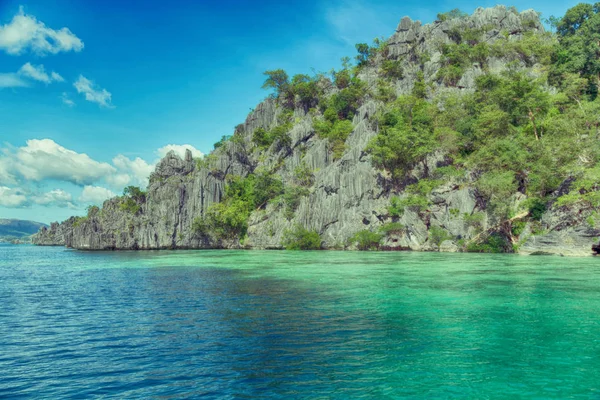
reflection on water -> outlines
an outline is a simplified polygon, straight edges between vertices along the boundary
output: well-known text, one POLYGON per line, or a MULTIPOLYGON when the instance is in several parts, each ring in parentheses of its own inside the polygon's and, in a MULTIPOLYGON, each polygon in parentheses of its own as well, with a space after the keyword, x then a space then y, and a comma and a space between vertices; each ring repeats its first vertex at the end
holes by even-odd
POLYGON ((113 397, 118 398, 248 398, 265 397, 288 398, 437 398, 459 397, 468 398, 511 397, 532 398, 599 397, 600 347, 598 343, 600 301, 598 260, 557 258, 424 253, 264 252, 220 251, 90 253, 25 246, 0 246, 0 396, 63 398, 113 397))

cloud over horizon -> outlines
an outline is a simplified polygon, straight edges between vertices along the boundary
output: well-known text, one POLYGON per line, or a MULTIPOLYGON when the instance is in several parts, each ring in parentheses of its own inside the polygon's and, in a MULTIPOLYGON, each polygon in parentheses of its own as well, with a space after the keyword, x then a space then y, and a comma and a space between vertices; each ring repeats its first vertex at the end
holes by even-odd
POLYGON ((169 151, 173 151, 177 154, 183 159, 185 158, 185 153, 188 148, 191 152, 194 158, 199 158, 204 156, 204 153, 197 149, 193 146, 189 144, 179 145, 173 144, 169 144, 158 149, 156 153, 162 158, 166 156, 169 151))
MULTIPOLYGON (((149 175, 154 171, 158 158, 150 163, 139 157, 131 159, 122 154, 115 155, 110 163, 95 160, 85 153, 80 153, 64 147, 52 140, 53 139, 28 139, 25 146, 0 148, 0 202, 0 206, 15 208, 31 207, 36 205, 45 207, 76 208, 85 204, 95 204, 100 205, 107 199, 113 197, 127 186, 131 185, 147 188, 149 175), (72 190, 81 191, 76 200, 72 193, 56 186, 66 185, 72 190), (39 193, 39 185, 52 185, 53 189, 47 192, 39 193)), ((196 158, 203 154, 193 146, 188 144, 183 145, 169 144, 156 150, 156 155, 163 155, 172 150, 183 156, 187 148, 196 158)))

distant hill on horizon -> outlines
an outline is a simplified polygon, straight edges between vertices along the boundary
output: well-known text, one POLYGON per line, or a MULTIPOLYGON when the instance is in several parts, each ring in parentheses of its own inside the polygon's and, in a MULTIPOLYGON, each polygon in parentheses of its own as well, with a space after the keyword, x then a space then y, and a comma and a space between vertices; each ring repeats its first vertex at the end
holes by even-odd
POLYGON ((6 237, 15 238, 21 238, 32 235, 38 231, 42 227, 46 227, 49 225, 42 223, 33 221, 13 219, 0 219, 0 238, 6 237))

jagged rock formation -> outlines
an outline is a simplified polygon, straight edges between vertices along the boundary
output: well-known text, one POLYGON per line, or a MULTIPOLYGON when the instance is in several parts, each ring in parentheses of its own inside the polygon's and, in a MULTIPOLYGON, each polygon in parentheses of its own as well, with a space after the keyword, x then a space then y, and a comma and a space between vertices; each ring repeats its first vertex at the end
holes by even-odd
MULTIPOLYGON (((260 249, 280 248, 285 230, 296 224, 319 231, 325 248, 344 248, 349 237, 364 229, 372 229, 391 221, 400 223, 405 229, 387 236, 383 245, 387 247, 423 250, 459 251, 465 241, 473 240, 483 231, 500 230, 500 222, 487 213, 486 205, 472 184, 474 177, 466 176, 459 183, 451 179, 428 194, 430 206, 426 214, 408 209, 400 217, 392 218, 388 212, 391 196, 403 196, 402 187, 395 184, 388 173, 374 167, 364 147, 379 131, 373 119, 383 102, 367 96, 354 115, 352 132, 346 140, 346 149, 339 159, 334 159, 329 143, 315 134, 313 115, 303 107, 297 106, 294 111, 294 123, 289 132, 291 140, 289 146, 279 146, 275 142, 266 150, 253 147, 252 138, 257 129, 269 130, 279 125, 279 118, 283 112, 275 100, 270 98, 259 104, 235 132, 239 140, 226 142, 204 161, 197 163, 188 150, 183 160, 171 151, 159 164, 151 177, 146 197, 133 211, 124 207, 121 198, 106 200, 102 209, 86 218, 73 218, 40 230, 33 242, 40 245, 64 245, 78 249, 102 250, 117 249, 236 248, 242 247, 260 249), (211 205, 222 201, 227 176, 245 176, 261 169, 277 173, 285 184, 293 180, 293 170, 304 164, 314 172, 314 179, 308 195, 302 197, 292 217, 276 202, 270 202, 250 214, 247 236, 244 240, 216 240, 200 234, 193 227, 195 218, 204 216, 211 205), (439 228, 449 235, 440 242, 431 239, 431 228, 439 228), (477 222, 470 217, 481 215, 477 222)), ((457 83, 449 86, 437 77, 442 58, 440 44, 453 43, 452 32, 469 29, 481 29, 486 43, 492 43, 503 34, 511 41, 519 41, 525 32, 544 32, 537 13, 531 10, 519 13, 501 6, 478 10, 470 17, 440 21, 425 25, 406 17, 402 18, 396 31, 388 41, 389 53, 374 65, 361 70, 359 77, 369 85, 375 85, 379 78, 378 67, 384 58, 402 60, 403 77, 393 82, 397 96, 410 93, 422 72, 428 93, 473 91, 475 86, 475 78, 484 73, 482 64, 475 62, 467 67, 457 83)), ((542 221, 546 234, 533 235, 529 224, 519 238, 523 243, 519 251, 524 254, 544 253, 572 255, 591 254, 591 244, 600 232, 584 226, 586 221, 569 221, 556 210, 550 208, 542 221)), ((417 180, 448 164, 446 154, 435 152, 427 157, 428 172, 415 166, 408 176, 417 180)), ((486 66, 488 71, 499 72, 507 68, 508 60, 489 55, 486 66)), ((536 65, 518 61, 519 67, 536 75, 536 65)), ((515 204, 525 199, 515 196, 515 204)), ((333 93, 337 90, 330 86, 327 91, 333 93)))

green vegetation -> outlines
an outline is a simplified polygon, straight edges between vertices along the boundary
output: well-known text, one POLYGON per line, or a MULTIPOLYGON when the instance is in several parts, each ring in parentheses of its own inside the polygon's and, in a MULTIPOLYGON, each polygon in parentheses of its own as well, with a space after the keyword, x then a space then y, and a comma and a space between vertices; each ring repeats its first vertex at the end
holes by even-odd
POLYGON ((463 18, 468 16, 468 14, 458 9, 454 9, 450 11, 445 13, 438 13, 437 16, 437 20, 442 22, 451 19, 459 18, 463 18))
POLYGON ((228 176, 224 197, 221 202, 212 204, 204 216, 196 218, 193 223, 193 229, 196 234, 206 236, 213 236, 217 239, 224 240, 242 240, 246 235, 248 227, 247 221, 252 211, 266 206, 267 202, 283 193, 283 184, 279 178, 265 172, 257 172, 244 178, 237 176, 228 176))
POLYGON ((282 240, 282 245, 288 250, 317 250, 321 249, 321 238, 318 232, 307 229, 301 225, 296 225, 292 229, 285 230, 282 240))
MULTIPOLYGON (((533 230, 542 229, 541 219, 548 207, 577 207, 589 214, 600 210, 600 103, 597 99, 600 71, 600 5, 580 4, 567 11, 563 18, 552 20, 557 33, 540 32, 536 21, 525 22, 523 32, 490 32, 490 27, 465 28, 456 21, 446 24, 450 41, 439 42, 440 68, 433 78, 423 64, 433 56, 411 48, 409 55, 396 58, 385 40, 357 44, 354 63, 345 57, 340 70, 324 73, 289 75, 282 69, 266 70, 263 88, 270 90, 278 118, 254 130, 248 171, 254 171, 244 178, 227 176, 224 196, 221 202, 213 205, 193 223, 196 233, 220 239, 243 239, 248 229, 248 218, 254 210, 264 210, 269 203, 291 221, 302 199, 314 191, 314 171, 303 162, 291 172, 282 154, 269 165, 270 171, 254 170, 257 160, 272 160, 266 150, 304 156, 300 149, 310 148, 310 129, 301 142, 292 145, 290 133, 295 123, 312 121, 315 135, 327 141, 333 160, 341 159, 347 149, 346 141, 356 128, 352 122, 360 107, 370 101, 376 103, 375 112, 369 107, 368 129, 376 133, 365 147, 366 157, 377 168, 388 172, 381 177, 392 194, 387 216, 396 221, 409 209, 426 220, 432 207, 431 193, 444 182, 474 191, 479 209, 485 209, 486 213, 461 214, 458 208, 449 210, 451 217, 463 220, 466 226, 483 237, 473 242, 464 241, 467 251, 486 252, 511 251, 512 247, 506 237, 519 237, 528 223, 533 230), (409 79, 415 83, 411 92, 397 97, 398 80, 409 79), (491 57, 506 62, 506 69, 500 73, 487 64, 491 57), (475 86, 470 90, 452 89, 463 81, 475 86), (406 67, 411 62, 421 62, 420 71, 406 67), (292 179, 284 185, 276 172, 292 179), (476 74, 463 78, 475 65, 476 74), (358 77, 368 75, 368 84, 358 77), (437 90, 439 84, 452 88, 437 90)), ((377 249, 382 238, 403 233, 405 229, 399 222, 390 222, 376 231, 364 230, 351 237, 350 243, 362 250, 377 249)), ((287 248, 320 248, 321 240, 318 233, 297 225, 287 231, 282 244, 287 248)), ((145 192, 130 186, 120 201, 120 208, 133 214, 139 213, 145 201, 145 192)), ((453 239, 446 230, 434 226, 429 229, 429 240, 437 245, 447 239, 453 239)), ((224 143, 244 144, 240 134, 225 136, 214 145, 218 153, 231 148, 224 143)), ((457 9, 437 15, 440 22, 464 18, 466 14, 457 9)), ((216 170, 213 155, 198 160, 198 168, 212 167, 225 180, 225 172, 216 170)))
POLYGON ((436 226, 431 226, 429 230, 429 240, 435 244, 436 246, 440 246, 440 244, 446 240, 450 240, 454 238, 451 234, 444 229, 440 227, 436 226))
POLYGON ((376 250, 379 248, 380 242, 383 236, 382 234, 370 231, 371 230, 364 230, 357 232, 354 236, 349 239, 349 244, 355 244, 359 250, 365 251, 370 250, 376 250))
POLYGON ((139 187, 129 186, 124 189, 123 196, 120 197, 119 202, 119 207, 121 210, 131 214, 137 214, 141 211, 141 207, 146 201, 146 192, 142 191, 139 187))
POLYGON ((512 251, 512 246, 507 243, 507 239, 498 233, 493 233, 488 236, 481 242, 472 242, 468 244, 466 248, 467 252, 482 253, 503 253, 507 252, 512 251))
POLYGON ((398 235, 402 234, 404 232, 405 228, 401 223, 397 222, 390 222, 385 224, 380 227, 379 232, 385 236, 398 235))
POLYGON ((433 117, 435 113, 434 106, 428 102, 415 96, 403 96, 388 106, 379 119, 379 134, 370 141, 366 149, 372 156, 373 163, 378 167, 390 171, 393 177, 397 179, 406 175, 407 171, 418 163, 422 163, 427 170, 426 156, 434 150, 436 142, 433 133, 433 117))

